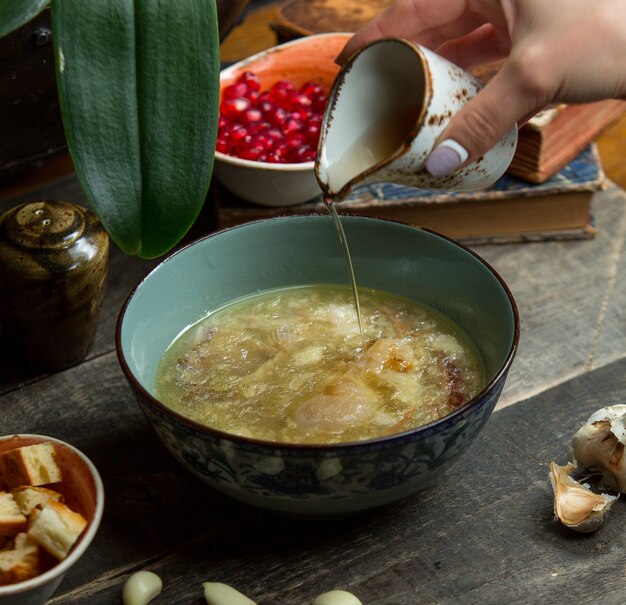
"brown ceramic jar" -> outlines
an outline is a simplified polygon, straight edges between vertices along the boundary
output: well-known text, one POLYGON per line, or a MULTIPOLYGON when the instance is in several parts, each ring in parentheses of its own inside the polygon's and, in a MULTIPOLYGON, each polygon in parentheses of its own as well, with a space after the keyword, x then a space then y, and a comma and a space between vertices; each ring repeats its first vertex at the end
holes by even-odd
POLYGON ((86 209, 61 201, 37 201, 13 208, 0 216, 0 317, 1 337, 7 342, 9 349, 25 360, 47 369, 58 370, 74 365, 82 360, 93 343, 107 278, 109 241, 107 234, 96 217, 86 209))

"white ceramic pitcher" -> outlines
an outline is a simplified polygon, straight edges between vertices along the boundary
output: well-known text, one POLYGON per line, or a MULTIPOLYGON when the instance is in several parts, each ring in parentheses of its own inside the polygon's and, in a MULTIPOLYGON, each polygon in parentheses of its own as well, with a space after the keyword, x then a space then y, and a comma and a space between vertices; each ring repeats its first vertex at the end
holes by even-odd
POLYGON ((352 56, 341 69, 332 88, 322 126, 316 165, 316 176, 324 193, 331 195, 345 195, 352 187, 375 182, 389 182, 426 189, 478 190, 492 185, 507 169, 513 157, 517 142, 517 128, 513 126, 496 145, 476 161, 446 176, 434 177, 427 172, 424 165, 438 138, 454 114, 478 92, 482 85, 480 81, 451 62, 423 47, 401 38, 383 38, 370 43, 352 56), (382 140, 386 142, 373 153, 369 147, 382 140), (394 123, 393 118, 401 116, 400 123, 394 123), (360 145, 365 140, 369 145, 360 145))

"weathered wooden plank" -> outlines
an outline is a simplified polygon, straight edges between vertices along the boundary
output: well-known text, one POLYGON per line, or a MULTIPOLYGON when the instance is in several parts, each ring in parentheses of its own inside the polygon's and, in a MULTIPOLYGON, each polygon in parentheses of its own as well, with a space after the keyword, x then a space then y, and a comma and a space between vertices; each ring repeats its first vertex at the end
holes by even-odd
POLYGON ((626 510, 619 501, 607 526, 591 537, 578 537, 553 523, 546 465, 552 459, 564 461, 569 440, 582 421, 600 405, 622 402, 626 386, 626 360, 614 363, 496 413, 469 452, 432 490, 381 510, 343 521, 309 522, 285 519, 226 500, 181 471, 152 435, 127 389, 112 353, 0 397, 7 432, 22 430, 25 422, 31 430, 64 438, 83 449, 94 461, 103 475, 108 495, 104 521, 96 542, 66 579, 54 604, 89 603, 94 605, 115 602, 128 572, 144 565, 162 574, 166 584, 160 602, 199 602, 201 580, 228 581, 263 604, 292 605, 309 603, 317 593, 336 587, 348 588, 360 596, 364 603, 398 605, 421 603, 499 603, 506 587, 507 602, 561 604, 568 602, 591 602, 590 594, 603 594, 603 604, 623 604, 623 594, 617 596, 626 579, 611 572, 622 567, 626 536, 618 530, 626 520, 626 510), (594 571, 606 584, 589 585, 594 571), (544 585, 547 581, 556 590, 550 595, 544 585))
MULTIPOLYGON (((626 349, 626 299, 626 238, 624 234, 626 230, 626 212, 617 226, 618 231, 613 242, 613 256, 614 262, 610 263, 613 270, 607 283, 596 336, 596 343, 587 364, 590 369, 598 367, 623 356, 626 349)), ((624 206, 626 199, 621 190, 613 190, 611 194, 617 203, 624 206)))
POLYGON ((507 282, 517 301, 520 314, 521 336, 518 354, 504 390, 499 406, 503 407, 532 395, 581 373, 592 367, 597 367, 623 357, 626 353, 626 325, 624 321, 623 294, 626 289, 626 264, 624 260, 624 245, 626 222, 626 194, 612 185, 594 197, 594 214, 599 233, 595 239, 569 242, 544 242, 511 246, 485 246, 477 248, 478 252, 498 270, 507 282))

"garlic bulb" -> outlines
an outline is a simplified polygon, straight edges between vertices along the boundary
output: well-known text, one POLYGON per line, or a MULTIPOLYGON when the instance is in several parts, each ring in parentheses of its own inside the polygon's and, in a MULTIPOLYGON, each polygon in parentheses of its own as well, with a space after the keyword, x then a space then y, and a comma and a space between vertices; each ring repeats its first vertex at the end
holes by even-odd
POLYGON ((602 486, 619 492, 626 493, 626 458, 624 454, 624 447, 626 443, 626 405, 617 405, 600 409, 591 416, 586 423, 574 436, 572 444, 574 460, 577 464, 602 475, 602 486))
POLYGON ((549 476, 554 492, 554 513, 556 518, 565 525, 570 528, 583 533, 589 533, 595 531, 601 526, 613 503, 618 497, 604 494, 594 494, 588 487, 577 482, 570 475, 575 468, 572 463, 562 467, 551 461, 549 476))

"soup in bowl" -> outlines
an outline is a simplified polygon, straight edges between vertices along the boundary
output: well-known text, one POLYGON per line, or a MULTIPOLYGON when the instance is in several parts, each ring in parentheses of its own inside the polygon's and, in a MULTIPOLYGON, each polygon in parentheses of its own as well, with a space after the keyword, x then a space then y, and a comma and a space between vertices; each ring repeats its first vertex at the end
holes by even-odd
POLYGON ((332 221, 327 216, 281 217, 252 223, 210 235, 173 254, 149 274, 129 295, 118 320, 117 347, 120 363, 142 409, 168 450, 191 472, 221 492, 254 505, 284 513, 310 516, 349 513, 384 505, 423 488, 461 455, 485 424, 498 399, 518 343, 518 318, 514 300, 502 279, 476 254, 441 235, 399 223, 362 217, 342 217, 360 293, 363 335, 356 319, 343 251, 332 221))

